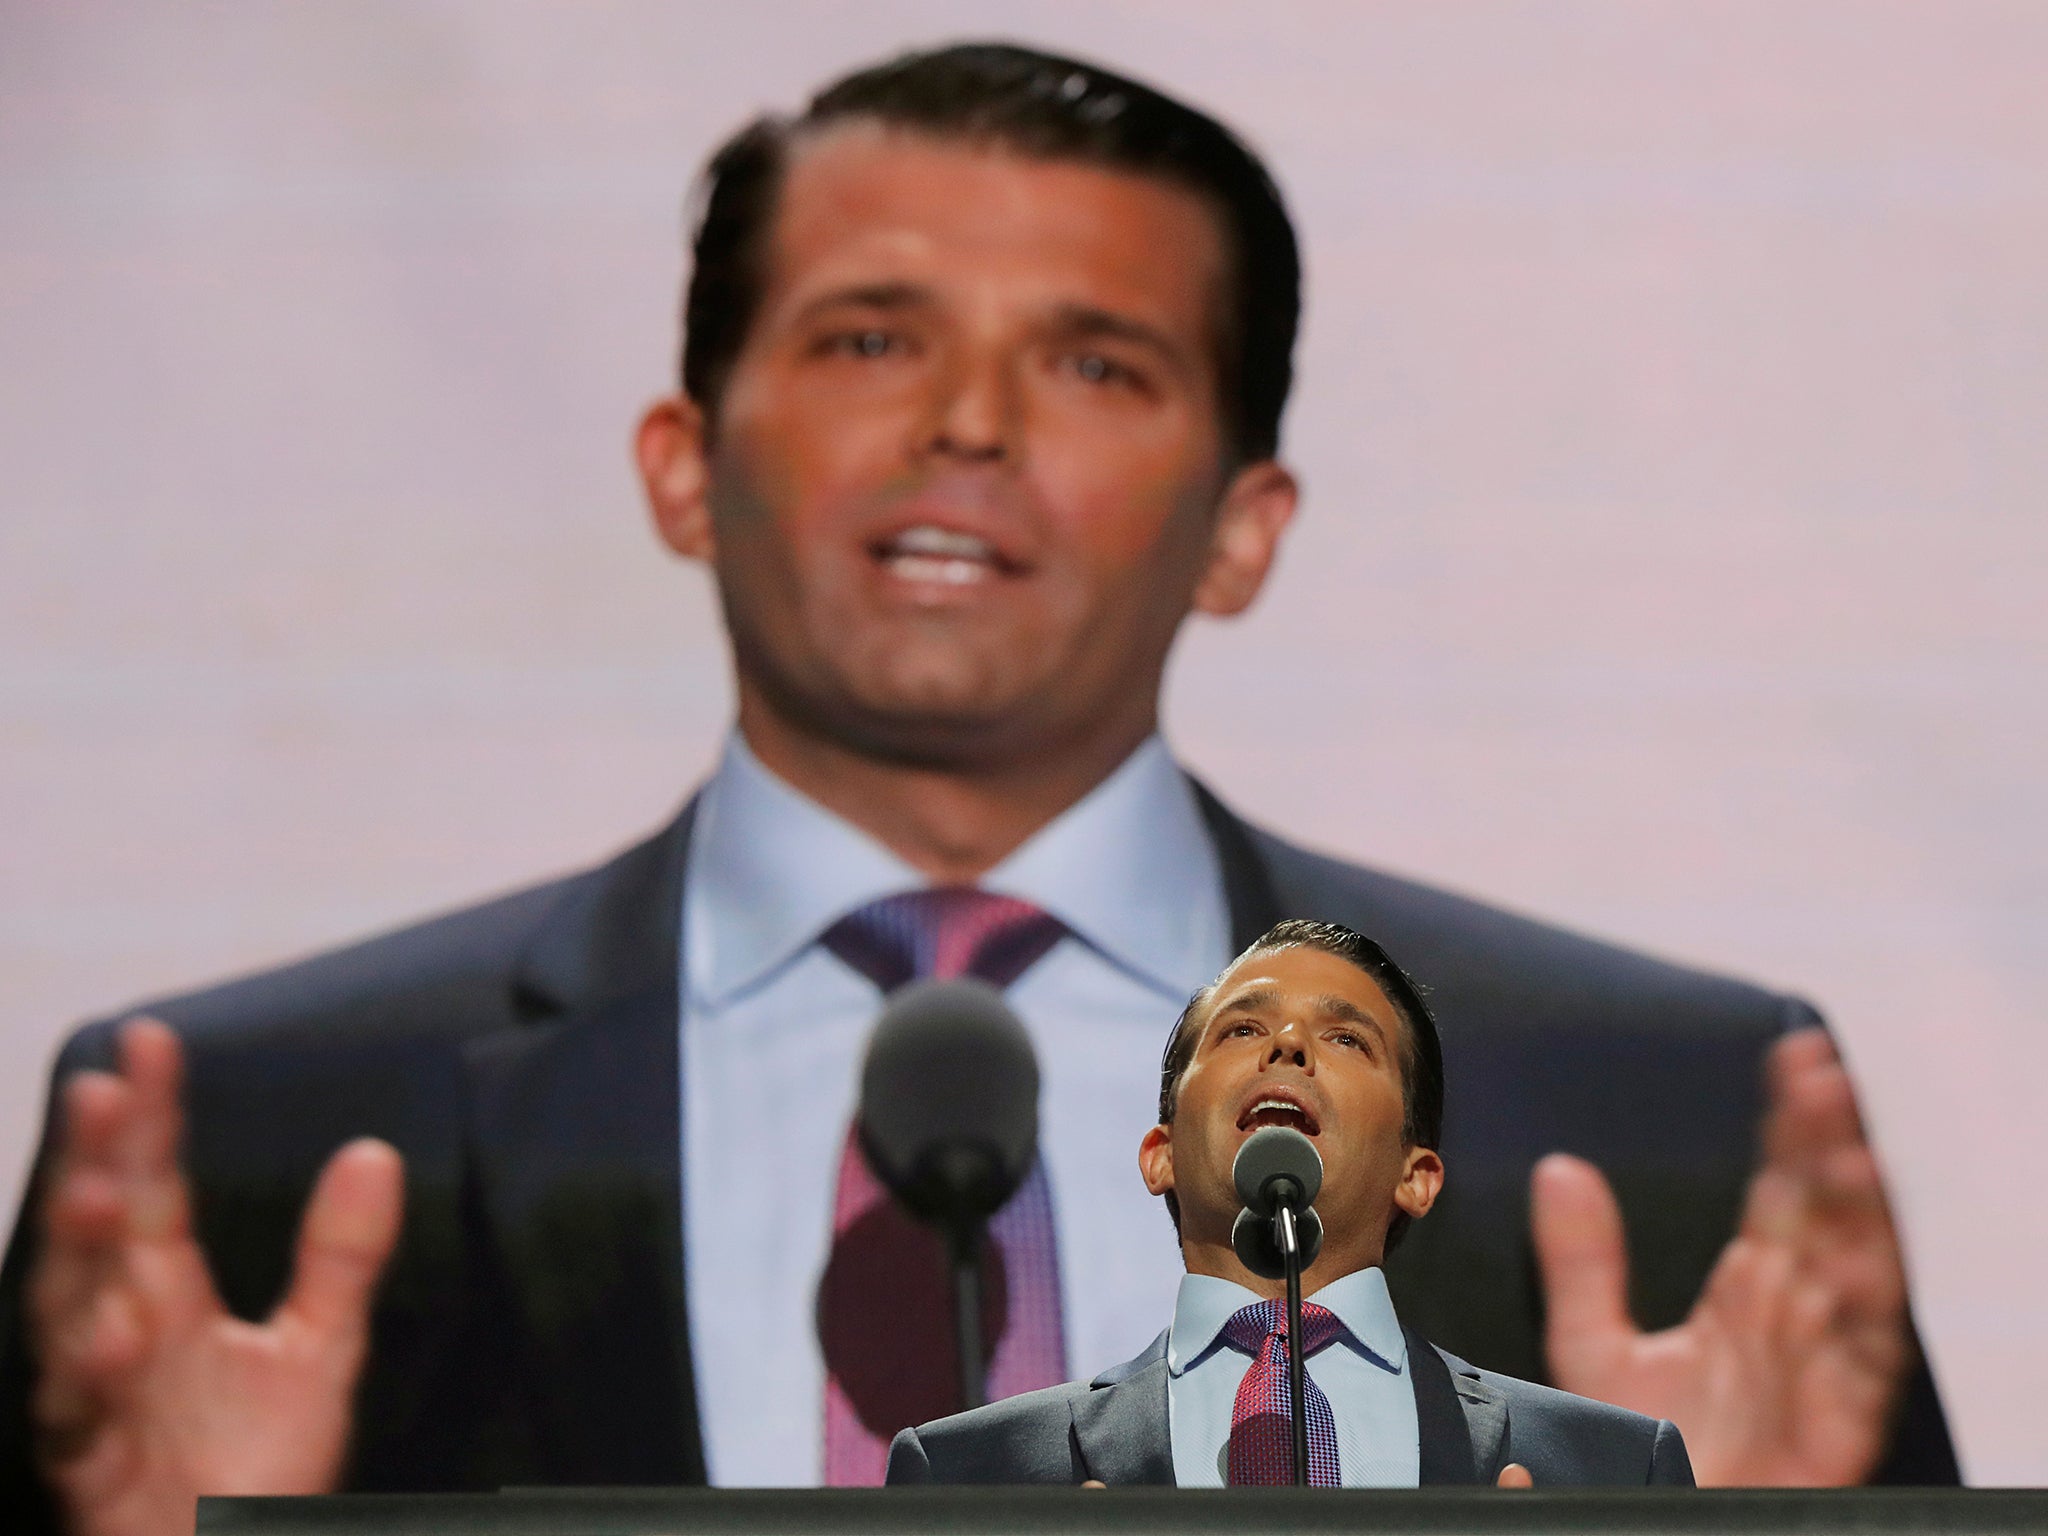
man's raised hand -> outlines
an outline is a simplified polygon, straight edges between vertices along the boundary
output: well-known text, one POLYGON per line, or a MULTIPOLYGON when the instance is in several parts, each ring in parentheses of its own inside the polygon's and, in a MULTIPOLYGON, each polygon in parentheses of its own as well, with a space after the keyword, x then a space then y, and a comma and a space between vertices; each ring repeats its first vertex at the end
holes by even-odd
POLYGON ((147 1019, 122 1028, 118 1073, 82 1072, 64 1085, 60 1141, 44 1199, 44 1250, 29 1282, 30 1326, 39 1369, 33 1406, 39 1456, 76 1536, 161 1536, 191 1530, 197 1495, 309 1493, 331 1489, 341 1470, 375 1283, 396 1242, 402 1210, 402 1164, 394 1148, 366 1139, 342 1147, 323 1169, 302 1219, 291 1288, 268 1322, 250 1325, 225 1311, 193 1234, 187 1185, 180 1165, 182 1052, 175 1034, 147 1019))
POLYGON ((1700 1485, 1845 1485, 1863 1481, 1878 1463, 1910 1358, 1904 1270, 1876 1164, 1858 1119, 1850 1084, 1824 1031, 1809 1028, 1784 1037, 1771 1050, 1762 1165, 1751 1183, 1740 1232, 1724 1251, 1686 1322, 1658 1333, 1639 1332, 1628 1311, 1626 1251, 1620 1209, 1602 1174, 1580 1159, 1555 1154, 1538 1163, 1532 1182, 1533 1233, 1548 1312, 1546 1347, 1553 1378, 1567 1390, 1674 1421, 1684 1434, 1700 1485))

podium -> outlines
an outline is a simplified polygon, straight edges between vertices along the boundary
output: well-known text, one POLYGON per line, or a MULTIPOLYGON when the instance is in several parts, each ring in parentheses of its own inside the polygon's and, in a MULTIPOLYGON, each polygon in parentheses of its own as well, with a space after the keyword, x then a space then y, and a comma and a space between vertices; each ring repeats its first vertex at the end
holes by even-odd
POLYGON ((1416 1490, 948 1488, 868 1490, 508 1490, 499 1494, 334 1496, 311 1498, 202 1498, 197 1536, 955 1536, 1361 1536, 1508 1536, 1518 1532, 1547 1536, 1834 1536, 1939 1533, 1943 1536, 2037 1536, 2048 1529, 2048 1490, 1864 1489, 1813 1491, 1636 1489, 1503 1491, 1489 1488, 1416 1490))

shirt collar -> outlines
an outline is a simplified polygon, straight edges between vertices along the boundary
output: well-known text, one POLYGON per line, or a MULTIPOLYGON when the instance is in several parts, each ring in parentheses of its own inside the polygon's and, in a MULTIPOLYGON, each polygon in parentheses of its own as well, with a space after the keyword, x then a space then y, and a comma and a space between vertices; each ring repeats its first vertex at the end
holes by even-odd
MULTIPOLYGON (((1158 735, 1153 735, 1090 793, 1033 836, 979 882, 982 888, 1030 901, 1058 917, 1083 941, 1176 1003, 1206 983, 1229 951, 1220 864, 1188 784, 1158 735)), ((780 779, 734 733, 697 806, 687 878, 684 939, 689 985, 697 999, 718 1006, 762 982, 805 950, 834 920, 871 901, 929 882, 877 841, 780 779)))
POLYGON ((1220 861, 1187 781, 1159 736, 1150 736, 1100 785, 1037 833, 983 879, 985 888, 1028 901, 1060 918, 1079 938, 1178 1005, 1211 979, 1229 955, 1229 932, 1220 861))
MULTIPOLYGON (((1341 1276, 1307 1298, 1333 1312, 1348 1331, 1347 1341, 1368 1359, 1396 1376, 1405 1372, 1406 1345, 1382 1271, 1376 1265, 1341 1276)), ((1181 1279, 1167 1350, 1169 1371, 1178 1377, 1221 1347, 1220 1333, 1226 1321, 1239 1310, 1262 1299, 1248 1289, 1226 1279, 1190 1273, 1181 1279)))
POLYGON ((717 769, 701 793, 693 825, 684 906, 687 985, 698 999, 719 1006, 760 982, 793 958, 840 916, 882 896, 925 884, 920 875, 881 844, 781 780, 763 765, 735 731, 717 769))

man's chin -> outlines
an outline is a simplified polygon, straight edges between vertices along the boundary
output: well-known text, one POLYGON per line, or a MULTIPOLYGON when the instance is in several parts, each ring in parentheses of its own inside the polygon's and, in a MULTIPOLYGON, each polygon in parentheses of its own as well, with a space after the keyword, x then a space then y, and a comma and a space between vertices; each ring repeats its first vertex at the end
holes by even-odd
POLYGON ((905 767, 952 771, 992 770, 1013 763, 1031 743, 1031 730, 1019 718, 1021 711, 1001 700, 936 698, 925 694, 912 697, 870 695, 834 712, 829 734, 841 745, 869 759, 897 763, 905 767))
POLYGON ((869 663, 844 667, 830 699, 818 702, 832 716, 836 735, 865 754, 899 760, 954 765, 989 758, 1000 764, 1043 744, 1039 738, 1057 734, 1059 716, 1072 710, 1072 683, 1067 677, 1024 675, 1015 660, 1041 652, 1031 641, 1019 640, 1012 646, 976 655, 955 644, 930 655, 913 642, 847 661, 869 663))

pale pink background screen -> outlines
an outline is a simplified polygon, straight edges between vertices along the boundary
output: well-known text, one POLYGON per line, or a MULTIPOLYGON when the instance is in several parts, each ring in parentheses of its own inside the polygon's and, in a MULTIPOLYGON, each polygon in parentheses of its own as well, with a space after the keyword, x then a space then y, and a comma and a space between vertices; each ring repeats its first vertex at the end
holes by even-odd
POLYGON ((687 4, 37 5, 0 6, 0 1216, 30 1152, 48 1056, 72 1021, 588 861, 666 817, 712 758, 728 713, 724 652, 705 581, 657 552, 627 467, 629 423, 669 376, 684 185, 717 135, 844 66, 906 43, 992 30, 1100 54, 1211 104, 1270 153, 1305 231, 1311 291, 1289 442, 1309 503, 1268 598, 1247 622, 1192 632, 1176 665, 1168 717, 1176 746, 1245 812, 1318 845, 1809 995, 1829 1010, 1853 1059, 1902 1212, 1925 1333, 1974 1479, 2048 1483, 2037 1392, 2048 1371, 2048 1179, 2044 576, 2048 576, 2048 8, 2025 4, 687 4))

